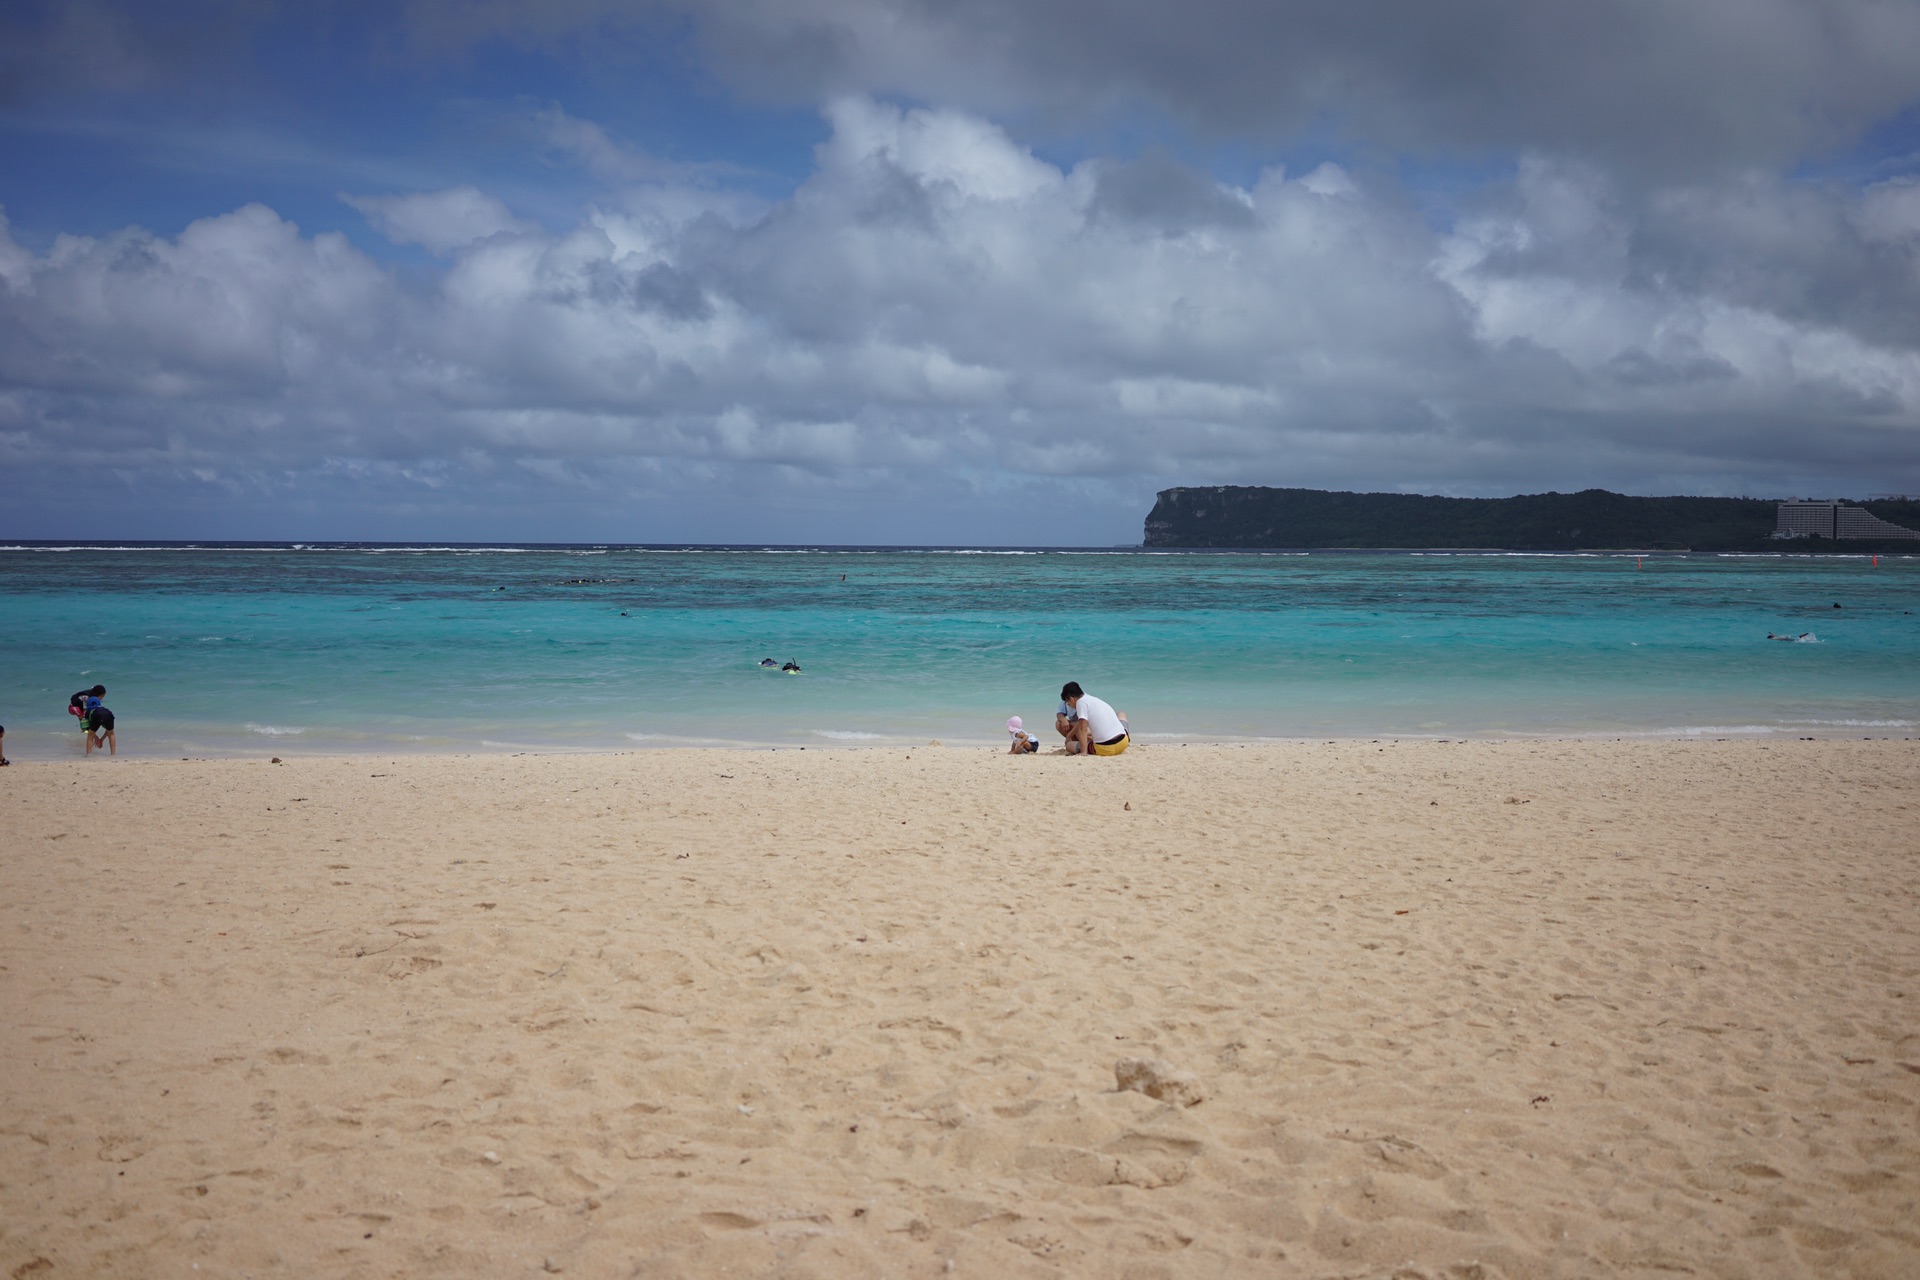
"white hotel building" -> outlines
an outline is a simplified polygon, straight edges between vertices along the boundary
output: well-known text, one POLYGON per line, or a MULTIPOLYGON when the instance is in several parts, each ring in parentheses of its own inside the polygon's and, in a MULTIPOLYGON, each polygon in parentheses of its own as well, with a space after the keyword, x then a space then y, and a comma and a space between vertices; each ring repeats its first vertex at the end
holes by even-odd
POLYGON ((1882 520, 1860 507, 1836 501, 1794 500, 1781 502, 1778 507, 1776 530, 1771 536, 1776 539, 1820 537, 1838 540, 1853 539, 1882 540, 1920 540, 1920 532, 1882 520))

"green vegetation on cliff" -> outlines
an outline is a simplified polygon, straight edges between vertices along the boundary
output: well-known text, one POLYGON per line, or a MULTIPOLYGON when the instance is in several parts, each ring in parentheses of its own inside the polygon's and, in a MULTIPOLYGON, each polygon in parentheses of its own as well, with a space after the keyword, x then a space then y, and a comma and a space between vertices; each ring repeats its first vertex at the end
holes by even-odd
MULTIPOLYGON (((1333 492, 1307 489, 1227 486, 1161 490, 1145 523, 1144 546, 1167 548, 1493 548, 1519 550, 1658 549, 1711 551, 1868 550, 1881 544, 1803 540, 1783 544, 1768 537, 1775 529, 1777 502, 1763 499, 1696 497, 1633 497, 1596 489, 1571 494, 1547 493, 1500 499, 1449 498, 1406 494, 1333 492)), ((1920 528, 1920 502, 1874 502, 1861 504, 1881 518, 1920 528)), ((1914 550, 1910 542, 1884 544, 1890 549, 1914 550)))

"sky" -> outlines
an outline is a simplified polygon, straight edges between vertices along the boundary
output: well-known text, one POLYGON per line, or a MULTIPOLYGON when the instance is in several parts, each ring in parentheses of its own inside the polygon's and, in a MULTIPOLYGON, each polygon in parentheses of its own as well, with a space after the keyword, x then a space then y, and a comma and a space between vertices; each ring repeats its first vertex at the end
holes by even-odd
POLYGON ((1912 0, 1385 0, 1360 6, 1277 0, 346 0, 0 0, 0 537, 1054 545, 1132 545, 1158 488, 1250 484, 1480 496, 1602 487, 1630 493, 1812 496, 1920 493, 1920 4, 1912 0))

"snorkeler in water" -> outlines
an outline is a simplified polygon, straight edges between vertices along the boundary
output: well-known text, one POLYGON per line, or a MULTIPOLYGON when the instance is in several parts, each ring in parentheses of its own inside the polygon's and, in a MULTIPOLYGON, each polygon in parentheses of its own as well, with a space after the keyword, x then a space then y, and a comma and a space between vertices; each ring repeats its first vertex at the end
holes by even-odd
POLYGON ((790 660, 780 668, 784 673, 791 674, 800 674, 803 670, 797 662, 790 660))
POLYGON ((763 668, 774 668, 778 665, 775 660, 769 657, 761 660, 759 666, 763 668))

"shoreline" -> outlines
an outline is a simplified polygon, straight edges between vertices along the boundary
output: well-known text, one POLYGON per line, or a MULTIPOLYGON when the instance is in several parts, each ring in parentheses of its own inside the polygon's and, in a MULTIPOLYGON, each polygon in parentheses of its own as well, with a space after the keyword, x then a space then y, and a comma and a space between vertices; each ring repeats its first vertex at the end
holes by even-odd
POLYGON ((1199 556, 1420 555, 1591 557, 1689 557, 1872 558, 1918 559, 1920 552, 1910 541, 1845 540, 1857 545, 1844 547, 1832 543, 1776 547, 1718 549, 1618 546, 1551 549, 1490 546, 1212 546, 1146 543, 1105 545, 811 544, 444 542, 359 542, 317 539, 302 541, 142 540, 98 541, 0 538, 0 553, 63 553, 220 552, 328 554, 546 554, 588 556, 629 553, 673 555, 719 554, 816 555, 1195 555, 1199 556))
MULTIPOLYGON (((263 744, 222 749, 191 745, 186 756, 144 751, 123 742, 120 756, 95 755, 109 761, 180 762, 252 761, 268 758, 327 760, 384 757, 421 759, 544 756, 579 758, 649 755, 665 752, 867 752, 941 748, 958 751, 1005 751, 1005 740, 993 737, 949 737, 926 739, 901 735, 864 734, 854 742, 823 734, 818 742, 711 740, 689 740, 671 735, 650 735, 622 744, 508 743, 490 740, 475 744, 358 743, 336 747, 316 744, 301 733, 272 734, 263 744)), ((1246 737, 1141 733, 1134 735, 1134 749, 1299 747, 1341 743, 1444 744, 1450 743, 1531 744, 1741 742, 1920 742, 1916 722, 1904 719, 1792 725, 1747 724, 1690 726, 1645 730, 1454 731, 1449 734, 1359 730, 1309 735, 1246 737)), ((16 764, 93 763, 75 739, 59 754, 19 751, 28 733, 17 729, 7 736, 9 759, 16 764)), ((43 737, 75 738, 70 731, 47 732, 43 737)), ((1043 746, 1041 755, 1060 754, 1054 746, 1043 746)))
POLYGON ((831 1275, 1524 1276, 1686 1271, 1705 1276, 1897 1276, 1920 1268, 1910 1209, 1920 1161, 1907 1135, 1920 1108, 1920 917, 1914 912, 1920 744, 1897 741, 1348 741, 1139 749, 1095 763, 964 749, 711 750, 157 760, 99 775, 33 765, 0 775, 11 831, 0 864, 0 1273, 265 1275, 831 1275), (1126 1058, 1160 1059, 1191 1082, 1157 1097, 1116 1087, 1126 1058))

